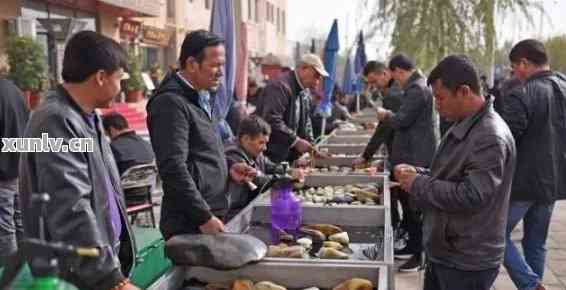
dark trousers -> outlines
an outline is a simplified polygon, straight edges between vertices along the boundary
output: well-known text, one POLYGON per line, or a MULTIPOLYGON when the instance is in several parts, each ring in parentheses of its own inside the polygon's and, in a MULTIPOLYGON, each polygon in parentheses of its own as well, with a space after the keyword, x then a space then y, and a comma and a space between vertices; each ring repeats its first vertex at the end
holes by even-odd
POLYGON ((403 221, 401 221, 401 227, 407 230, 409 236, 409 240, 407 242, 407 248, 416 254, 423 252, 423 235, 422 228, 423 224, 422 217, 422 213, 416 209, 410 206, 408 193, 398 189, 397 195, 400 203, 401 203, 403 212, 403 221))
POLYGON ((464 271, 429 262, 426 269, 424 290, 490 290, 499 272, 499 268, 491 269, 480 271, 464 271))
POLYGON ((22 238, 23 234, 22 220, 21 211, 19 203, 18 186, 18 182, 17 178, 12 180, 4 181, 0 181, 0 266, 5 263, 6 257, 18 250, 18 241, 22 238))

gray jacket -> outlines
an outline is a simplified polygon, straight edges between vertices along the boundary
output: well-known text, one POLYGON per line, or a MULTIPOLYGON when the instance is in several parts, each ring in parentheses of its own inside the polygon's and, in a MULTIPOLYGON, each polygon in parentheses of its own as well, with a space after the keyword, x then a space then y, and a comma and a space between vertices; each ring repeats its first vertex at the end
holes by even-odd
POLYGON ((549 71, 545 71, 534 75, 528 79, 524 86, 518 88, 505 97, 502 116, 508 124, 513 134, 517 144, 517 167, 512 189, 511 200, 526 200, 547 203, 566 198, 566 76, 549 71))
MULTIPOLYGON (((62 277, 76 285, 81 289, 92 289, 103 290, 112 288, 121 281, 132 268, 134 261, 134 245, 125 209, 125 205, 117 168, 108 142, 103 137, 101 142, 93 141, 93 153, 67 152, 27 152, 21 154, 19 185, 23 210, 24 234, 28 237, 38 237, 38 211, 29 207, 32 195, 38 193, 49 193, 52 200, 47 205, 46 231, 48 240, 86 247, 96 247, 101 249, 101 257, 94 259, 83 259, 77 267, 72 261, 62 261, 62 277), (109 198, 106 185, 106 174, 110 176, 111 185, 118 196, 122 225, 122 230, 119 257, 112 255, 113 233, 108 204, 109 198)), ((41 138, 43 133, 49 134, 48 138, 62 138, 64 146, 69 146, 70 138, 86 138, 97 140, 97 135, 104 136, 101 119, 96 115, 96 128, 89 125, 86 115, 68 94, 64 87, 60 86, 47 96, 45 100, 32 114, 25 133, 26 138, 41 138)))
POLYGON ((497 268, 503 260, 505 244, 505 233, 510 193, 516 155, 515 143, 509 128, 502 119, 494 110, 491 98, 481 111, 454 125, 444 137, 433 159, 430 170, 419 168, 419 172, 410 191, 411 201, 424 212, 423 233, 425 249, 430 261, 465 271, 476 271, 497 268))
POLYGON ((427 86, 425 77, 416 71, 412 75, 403 89, 404 93, 401 97, 401 106, 394 116, 384 121, 384 123, 388 124, 395 132, 391 153, 391 162, 393 166, 402 163, 407 163, 422 167, 428 167, 437 146, 439 137, 438 126, 438 119, 434 109, 434 105, 431 89, 427 86))

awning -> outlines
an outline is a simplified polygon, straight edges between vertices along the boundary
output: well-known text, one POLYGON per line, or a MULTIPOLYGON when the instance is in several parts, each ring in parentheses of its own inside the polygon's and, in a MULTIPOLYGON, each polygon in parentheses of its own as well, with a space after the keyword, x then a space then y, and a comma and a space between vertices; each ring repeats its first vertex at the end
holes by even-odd
POLYGON ((98 2, 115 7, 121 8, 123 9, 132 11, 141 14, 138 16, 145 16, 156 17, 160 16, 161 6, 160 1, 150 0, 98 0, 98 2))

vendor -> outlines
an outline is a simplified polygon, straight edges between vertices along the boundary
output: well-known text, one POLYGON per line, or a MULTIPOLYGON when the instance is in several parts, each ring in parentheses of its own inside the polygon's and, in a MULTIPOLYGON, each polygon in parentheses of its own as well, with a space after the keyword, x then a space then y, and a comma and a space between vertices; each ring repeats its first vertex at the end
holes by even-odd
MULTIPOLYGON (((284 167, 280 164, 273 163, 262 153, 266 150, 271 132, 271 128, 264 120, 257 116, 253 115, 242 120, 240 128, 237 142, 226 149, 226 156, 229 167, 238 163, 244 163, 256 169, 257 175, 251 184, 242 184, 231 181, 229 185, 229 190, 231 197, 231 208, 236 209, 244 207, 256 197, 260 193, 270 187, 277 177, 286 173, 284 167)), ((292 177, 298 180, 302 179, 304 174, 302 169, 295 169, 291 171, 292 177)))

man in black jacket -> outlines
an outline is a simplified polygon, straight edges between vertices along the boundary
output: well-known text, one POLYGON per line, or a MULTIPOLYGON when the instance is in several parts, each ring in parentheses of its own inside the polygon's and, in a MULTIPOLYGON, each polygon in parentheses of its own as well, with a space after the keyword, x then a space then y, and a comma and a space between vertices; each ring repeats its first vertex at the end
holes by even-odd
POLYGON ((523 87, 515 90, 506 96, 503 117, 509 126, 517 143, 517 164, 511 194, 511 200, 508 214, 507 245, 504 264, 512 280, 519 289, 545 289, 542 285, 546 252, 545 246, 554 205, 556 200, 566 198, 566 76, 550 71, 546 51, 542 42, 532 39, 527 39, 516 44, 512 49, 509 56, 515 76, 523 82, 523 87), (511 232, 522 219, 525 233, 522 242, 524 256, 521 255, 511 240, 511 232))
POLYGON ((159 173, 163 182, 164 194, 162 204, 160 228, 166 240, 179 234, 196 233, 214 234, 224 231, 223 217, 230 207, 230 203, 227 186, 229 176, 237 182, 250 181, 255 173, 254 169, 242 163, 235 164, 229 169, 226 162, 222 141, 216 129, 219 120, 214 119, 213 105, 214 101, 212 92, 219 86, 225 57, 225 50, 222 38, 201 29, 187 34, 182 46, 179 61, 181 69, 170 73, 161 83, 155 94, 147 103, 147 120, 152 146, 155 153, 159 173))
POLYGON ((150 144, 145 140, 136 134, 135 130, 129 128, 127 120, 120 113, 115 112, 103 115, 103 125, 105 130, 111 139, 110 145, 121 176, 125 171, 131 167, 142 164, 148 164, 154 162, 154 154, 150 144))
MULTIPOLYGON (((437 146, 439 137, 438 126, 438 119, 433 107, 432 91, 427 85, 425 77, 416 70, 414 61, 406 55, 400 54, 395 56, 390 60, 389 67, 393 78, 402 86, 403 94, 399 111, 395 113, 387 109, 379 108, 377 114, 379 120, 394 129, 394 138, 392 146, 390 159, 392 166, 402 163, 412 164, 421 167, 428 168, 437 146)), ((399 271, 415 271, 421 269, 422 261, 421 257, 422 247, 422 214, 408 206, 403 207, 407 210, 409 239, 407 243, 407 247, 396 252, 396 258, 406 258, 411 257, 409 261, 400 267, 399 271)), ((408 205, 407 194, 400 193, 399 197, 405 205, 408 205)))
POLYGON ((328 76, 319 57, 313 54, 305 54, 297 68, 279 79, 268 83, 264 89, 258 103, 256 114, 264 119, 272 127, 272 135, 265 154, 273 161, 278 162, 287 161, 294 162, 302 153, 314 151, 312 125, 310 115, 311 90, 315 90, 320 84, 324 76, 328 76))
POLYGON ((82 259, 78 265, 72 261, 63 261, 61 276, 76 285, 81 289, 94 290, 122 289, 132 290, 139 289, 127 280, 134 263, 134 250, 118 173, 109 145, 105 138, 100 116, 95 112, 95 108, 107 108, 120 90, 120 83, 126 63, 126 55, 118 43, 111 39, 91 31, 84 31, 76 34, 69 40, 64 53, 62 76, 64 83, 51 92, 32 115, 25 133, 26 138, 41 138, 44 133, 50 138, 60 138, 42 146, 40 152, 21 153, 20 183, 21 197, 23 207, 24 231, 26 237, 38 238, 38 210, 27 206, 35 193, 47 193, 52 198, 47 205, 46 226, 46 237, 49 241, 67 243, 75 246, 99 248, 101 255, 97 258, 82 259))
MULTIPOLYGON (((367 78, 371 85, 376 87, 378 89, 383 101, 383 108, 395 112, 396 112, 400 109, 402 92, 399 86, 391 76, 391 74, 386 65, 380 62, 370 61, 365 67, 364 72, 367 72, 367 78)), ((370 140, 363 153, 359 158, 355 160, 354 165, 357 166, 372 160, 373 156, 382 144, 386 144, 389 153, 391 150, 394 134, 393 128, 386 123, 380 123, 374 132, 370 140)))
MULTIPOLYGON (((0 153, 0 265, 4 263, 4 257, 17 250, 17 241, 22 237, 22 224, 17 185, 18 181, 19 153, 15 152, 5 152, 3 149, 0 153)), ((17 138, 22 137, 27 122, 29 117, 29 111, 25 103, 24 97, 21 91, 9 80, 0 78, 0 138, 17 138)))

